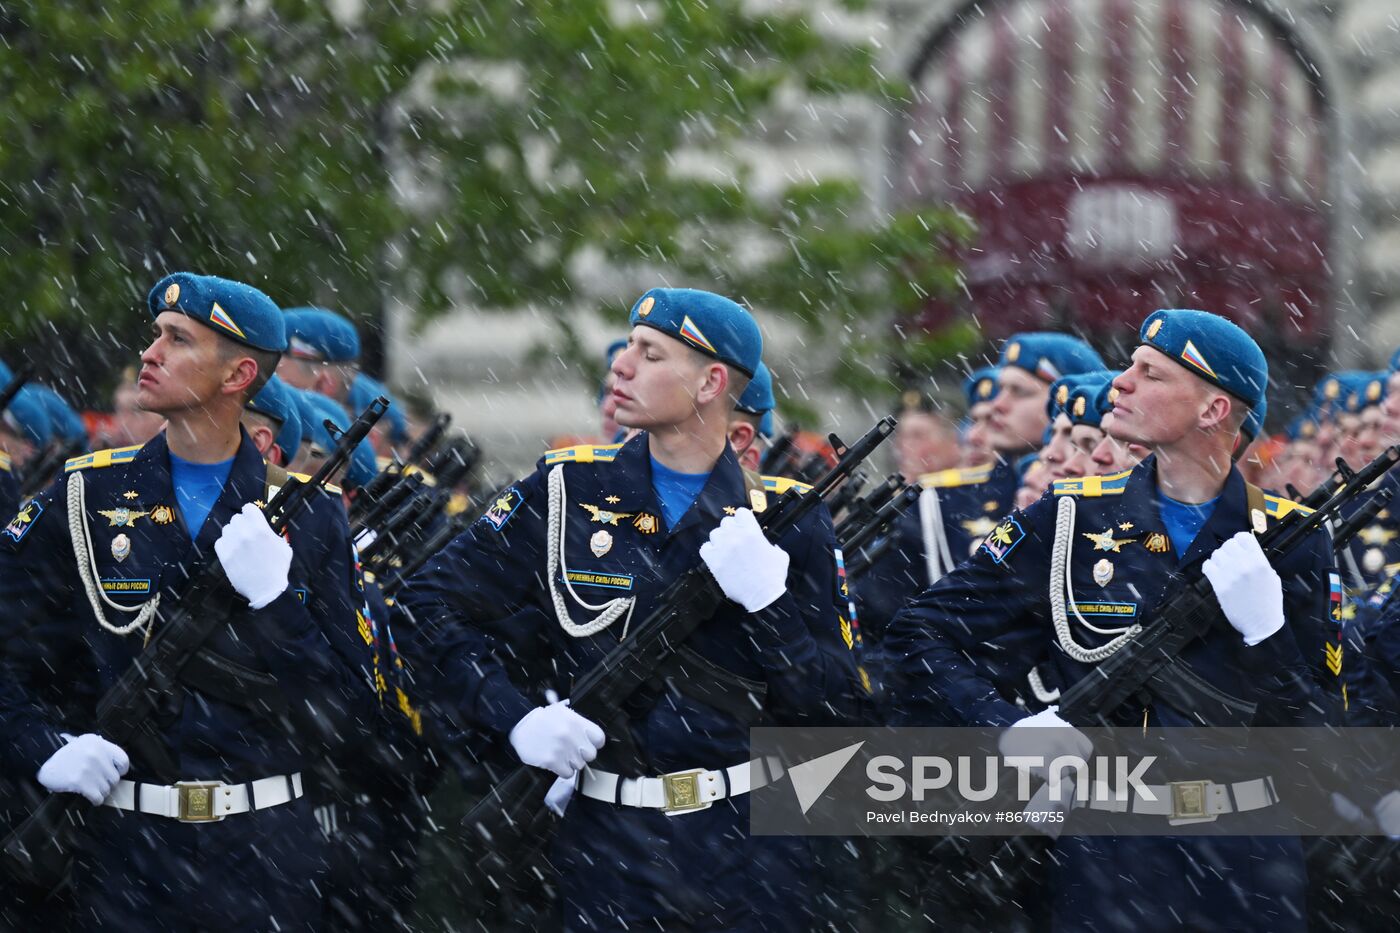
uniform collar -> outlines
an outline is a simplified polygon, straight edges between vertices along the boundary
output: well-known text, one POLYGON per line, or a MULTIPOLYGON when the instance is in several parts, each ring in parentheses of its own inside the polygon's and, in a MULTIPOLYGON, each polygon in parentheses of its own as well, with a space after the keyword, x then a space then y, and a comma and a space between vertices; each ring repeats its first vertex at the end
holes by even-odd
MULTIPOLYGON (((1238 470, 1232 465, 1225 484, 1212 513, 1203 526, 1186 554, 1177 556, 1180 565, 1189 564, 1208 556, 1223 542, 1240 531, 1250 529, 1245 482, 1238 470)), ((1158 496, 1162 494, 1157 484, 1155 455, 1150 455, 1132 471, 1123 495, 1128 507, 1133 512, 1135 525, 1146 534, 1157 532, 1165 535, 1165 526, 1161 520, 1158 496)))
MULTIPOLYGON (((668 536, 697 524, 715 525, 727 514, 726 508, 749 507, 749 502, 743 471, 731 446, 726 442, 725 448, 695 501, 673 528, 666 529, 668 536)), ((613 462, 619 475, 630 479, 625 488, 609 491, 622 501, 609 507, 618 511, 647 512, 660 518, 661 511, 653 488, 648 433, 642 432, 623 445, 613 462)))
MULTIPOLYGON (((221 495, 209 513, 194 542, 200 552, 208 552, 221 533, 223 527, 245 503, 262 500, 266 485, 266 469, 264 460, 249 436, 240 425, 240 444, 237 450, 221 495)), ((162 502, 168 502, 175 512, 182 529, 188 534, 174 496, 170 454, 164 430, 140 448, 133 462, 138 463, 148 462, 147 468, 156 470, 161 487, 157 493, 162 502)))

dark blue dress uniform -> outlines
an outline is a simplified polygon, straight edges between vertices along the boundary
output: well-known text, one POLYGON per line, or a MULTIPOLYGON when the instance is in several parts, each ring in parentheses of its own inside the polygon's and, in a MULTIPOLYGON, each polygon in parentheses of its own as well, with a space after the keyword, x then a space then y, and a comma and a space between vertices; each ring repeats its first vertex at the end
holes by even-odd
MULTIPOLYGON (((1176 554, 1156 506, 1155 458, 1150 457, 1132 471, 1110 476, 1058 481, 1038 503, 1005 517, 972 559, 922 594, 892 622, 887 641, 899 664, 901 702, 913 709, 935 703, 939 714, 950 708, 963 724, 1007 726, 1024 716, 992 687, 998 679, 1021 679, 1031 663, 1049 655, 1058 682, 1071 685, 1093 671, 1060 647, 1047 597, 1060 499, 1072 496, 1077 508, 1068 559, 1071 584, 1066 617, 1073 642, 1085 650, 1099 647, 1115 636, 1093 632, 1077 618, 1107 633, 1134 623, 1147 625, 1180 570, 1204 559, 1229 537, 1253 524, 1245 482, 1233 468, 1213 512, 1185 554, 1176 554)), ((1060 839, 1052 884, 1056 925, 1067 929, 1168 928, 1293 928, 1304 914, 1301 850, 1295 838, 1074 837, 1060 839)), ((1255 707, 1227 718, 1220 702, 1191 712, 1155 702, 1148 708, 1123 706, 1113 718, 1124 725, 1302 725, 1320 722, 1324 710, 1337 708, 1341 687, 1328 665, 1340 637, 1331 606, 1339 593, 1326 534, 1319 532, 1275 566, 1283 583, 1286 627, 1250 649, 1224 621, 1181 652, 1181 661, 1218 691, 1255 707)), ((1302 506, 1260 493, 1270 521, 1302 506)), ((1171 774, 1168 779, 1228 779, 1221 775, 1171 774)), ((1158 821, 1164 818, 1113 814, 1115 818, 1158 821)), ((1245 813, 1220 817, 1243 821, 1245 813)))
MULTIPOLYGON (((144 645, 141 628, 120 636, 100 626, 76 572, 65 497, 71 478, 81 472, 86 486, 86 511, 97 581, 109 600, 135 606, 158 594, 173 607, 174 590, 195 566, 216 559, 212 548, 226 522, 246 503, 267 500, 269 469, 244 433, 225 485, 193 543, 176 503, 164 433, 142 447, 102 451, 69 460, 64 478, 23 508, 0 535, 0 600, 5 606, 2 638, 11 675, 0 688, 0 736, 7 772, 32 776, 62 742, 57 733, 92 731, 95 700, 123 674, 144 645)), ((319 493, 288 529, 294 554, 287 591, 258 612, 235 596, 228 623, 206 645, 222 662, 242 669, 243 692, 197 675, 160 706, 148 741, 124 743, 132 761, 127 779, 161 786, 187 780, 243 783, 302 771, 360 726, 373 696, 330 643, 354 633, 353 579, 347 521, 336 497, 319 493)), ((103 806, 84 813, 86 827, 73 876, 80 914, 113 929, 304 929, 318 922, 321 909, 322 837, 306 798, 256 811, 230 815, 220 822, 191 823, 103 806)), ((105 607, 112 625, 121 626, 133 617, 105 607)), ((151 625, 162 625, 163 605, 151 625)))
MULTIPOLYGON (((887 549, 862 573, 855 586, 864 648, 862 662, 883 702, 894 699, 884 696, 880 688, 889 659, 882 643, 887 626, 901 608, 930 583, 922 518, 917 504, 904 512, 893 524, 887 549)), ((945 470, 920 476, 920 484, 938 498, 943 530, 954 563, 964 561, 1013 505, 1018 479, 1013 465, 1001 460, 994 464, 945 470)), ((953 568, 942 567, 944 574, 953 568)))
MULTIPOLYGON (((576 679, 596 666, 624 633, 626 617, 593 634, 575 637, 557 619, 548 584, 549 472, 563 466, 563 560, 552 581, 567 601, 571 624, 583 624, 596 615, 579 601, 597 606, 615 597, 635 597, 632 622, 645 618, 666 586, 699 563, 698 549, 727 512, 763 505, 792 481, 767 480, 759 490, 727 446, 694 503, 672 528, 666 526, 652 486, 648 438, 644 432, 622 446, 568 448, 547 453, 533 474, 501 493, 487 513, 420 572, 398 600, 418 621, 417 641, 432 644, 436 701, 463 721, 503 736, 544 699, 521 688, 546 680, 565 698, 576 679), (543 640, 549 645, 548 668, 522 671, 514 660, 543 640)), ((848 637, 837 619, 842 606, 830 519, 821 507, 779 541, 791 558, 787 593, 756 615, 728 602, 685 643, 690 655, 631 702, 624 721, 601 723, 609 739, 592 766, 629 777, 736 766, 749 759, 748 728, 756 723, 823 724, 859 715, 861 702, 848 637)), ((807 929, 817 923, 806 889, 804 840, 748 837, 748 796, 720 799, 707 808, 669 816, 659 810, 620 806, 576 794, 552 843, 552 861, 559 868, 567 928, 807 929)), ((427 657, 424 647, 410 648, 410 654, 427 657)))
POLYGON ((18 483, 13 473, 13 466, 11 456, 0 451, 0 514, 11 515, 18 509, 20 494, 18 483))

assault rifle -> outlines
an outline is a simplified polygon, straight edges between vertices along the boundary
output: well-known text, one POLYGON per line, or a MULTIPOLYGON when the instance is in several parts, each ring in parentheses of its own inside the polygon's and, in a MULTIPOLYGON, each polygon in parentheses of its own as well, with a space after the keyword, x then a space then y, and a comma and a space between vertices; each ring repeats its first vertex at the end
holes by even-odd
MULTIPOLYGON (((703 564, 699 564, 676 579, 659 597, 655 606, 603 660, 574 684, 569 703, 576 712, 597 723, 616 723, 626 701, 668 661, 692 633, 714 615, 726 597, 703 564)), ((482 844, 481 868, 500 885, 506 883, 510 867, 546 840, 553 815, 543 804, 545 793, 556 778, 548 771, 521 764, 468 813, 463 824, 482 844)), ((839 452, 840 460, 806 494, 790 489, 756 517, 767 538, 775 541, 821 503, 892 433, 896 421, 886 416, 849 449, 831 434, 832 447, 839 452)))
POLYGON ((416 440, 402 461, 395 459, 367 483, 350 507, 349 513, 352 526, 374 527, 363 521, 365 513, 378 505, 381 497, 393 487, 402 478, 409 467, 420 466, 440 440, 451 421, 451 415, 441 412, 416 440))
MULTIPOLYGON (((1073 725, 1109 724, 1106 718, 1127 700, 1144 690, 1177 697, 1192 689, 1189 675, 1174 663, 1184 647, 1202 635, 1215 623, 1221 613, 1212 588, 1197 564, 1184 570, 1185 582, 1160 607, 1153 622, 1130 641, 1061 694, 1058 714, 1073 725)), ((1341 509, 1400 461, 1400 446, 1392 446, 1358 471, 1350 471, 1339 461, 1344 482, 1313 512, 1294 510, 1258 536, 1261 547, 1271 559, 1285 556, 1316 530, 1339 516, 1341 509)))
MULTIPOLYGON (((159 611, 160 622, 142 650, 114 685, 99 699, 91 730, 121 747, 134 739, 156 711, 162 698, 174 688, 182 670, 213 633, 226 624, 230 608, 241 603, 228 582, 216 555, 211 552, 191 573, 169 612, 159 611)), ((51 794, 6 838, 0 851, 9 874, 36 887, 52 891, 63 879, 73 843, 73 834, 82 822, 78 811, 89 806, 79 794, 51 794)), ((334 473, 345 465, 353 451, 389 407, 388 398, 377 397, 340 437, 333 452, 308 483, 285 482, 263 511, 270 527, 281 536, 293 518, 317 495, 334 473)))

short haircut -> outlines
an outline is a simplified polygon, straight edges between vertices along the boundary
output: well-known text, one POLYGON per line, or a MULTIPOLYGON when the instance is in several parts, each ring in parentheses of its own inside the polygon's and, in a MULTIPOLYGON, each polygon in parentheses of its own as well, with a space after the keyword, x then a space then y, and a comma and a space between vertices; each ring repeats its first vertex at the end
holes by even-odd
POLYGON ((281 352, 257 349, 237 342, 219 334, 219 355, 226 362, 242 357, 252 358, 257 366, 257 374, 247 390, 244 400, 245 403, 257 395, 275 373, 282 356, 281 352))

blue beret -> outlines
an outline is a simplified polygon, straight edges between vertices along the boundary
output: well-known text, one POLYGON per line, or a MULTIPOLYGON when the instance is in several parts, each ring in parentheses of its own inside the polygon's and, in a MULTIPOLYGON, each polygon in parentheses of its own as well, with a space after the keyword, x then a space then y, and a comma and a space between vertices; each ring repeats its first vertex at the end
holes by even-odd
POLYGON ((1225 318, 1205 311, 1182 309, 1161 309, 1149 315, 1140 329, 1140 341, 1164 354, 1193 374, 1226 391, 1251 407, 1257 406, 1264 399, 1268 386, 1268 367, 1263 353, 1255 341, 1239 326, 1225 318))
POLYGON ((1033 452, 1019 457, 1015 462, 1014 466, 1019 482, 1024 480, 1028 472, 1039 460, 1039 452, 1033 452))
POLYGON ((1357 387, 1365 384, 1374 375, 1367 371, 1349 370, 1326 374, 1316 385, 1312 403, 1314 411, 1321 412, 1344 408, 1348 398, 1357 387))
POLYGON ((1065 334, 1053 332, 1030 332, 1013 335, 1002 350, 998 366, 1016 366, 1050 383, 1064 375, 1104 369, 1104 363, 1099 354, 1081 339, 1065 334))
MULTIPOLYGON (((349 428, 352 419, 340 404, 320 393, 306 391, 302 394, 316 414, 316 424, 324 436, 323 440, 314 442, 328 452, 335 446, 335 441, 324 427, 324 421, 329 420, 343 431, 349 428)), ((367 484, 379 471, 377 460, 372 447, 367 438, 353 449, 344 473, 344 484, 354 489, 367 484)))
POLYGON ((999 390, 998 375, 999 367, 982 367, 971 372, 965 379, 962 387, 967 406, 971 408, 974 404, 993 400, 997 395, 999 390))
POLYGON ((390 404, 384 416, 388 426, 390 440, 394 443, 404 443, 408 438, 408 428, 407 419, 402 407, 383 384, 377 380, 362 373, 357 373, 349 391, 349 401, 352 415, 357 416, 376 398, 382 395, 390 400, 390 404))
POLYGON ((612 341, 605 350, 605 365, 610 368, 618 354, 628 346, 628 339, 623 338, 612 341))
POLYGON ((153 318, 166 311, 182 313, 204 324, 223 336, 255 349, 280 353, 287 349, 286 329, 280 309, 266 294, 248 285, 222 278, 181 272, 167 276, 156 283, 148 295, 148 306, 153 318))
POLYGON ((1251 441, 1259 437, 1263 431, 1267 413, 1267 398, 1265 395, 1260 401, 1258 405, 1252 407, 1247 411, 1246 416, 1241 426, 1242 433, 1251 441))
MULTIPOLYGON (((319 448, 324 452, 329 452, 334 446, 334 441, 323 422, 329 415, 314 398, 325 398, 317 393, 286 386, 297 404, 301 425, 302 443, 308 443, 319 448)), ((336 418, 332 418, 333 423, 340 423, 336 418)))
POLYGON ((1316 436, 1319 426, 1317 416, 1311 413, 1297 416, 1288 426, 1285 433, 1289 441, 1307 440, 1316 436))
POLYGON ((1359 381, 1350 387, 1345 402, 1345 410, 1349 412, 1358 412, 1364 409, 1378 404, 1385 399, 1387 392, 1388 373, 1384 372, 1366 374, 1370 377, 1359 381))
POLYGON ((15 396, 3 413, 3 419, 17 435, 21 436, 37 447, 44 447, 53 435, 51 421, 43 401, 35 386, 26 384, 15 396))
POLYGON ((29 383, 26 387, 32 389, 34 395, 42 404, 48 417, 50 436, 84 445, 90 443, 86 427, 80 414, 51 387, 39 384, 29 383))
POLYGON ((760 363, 749 384, 735 407, 740 411, 753 414, 762 414, 775 408, 775 400, 771 372, 765 364, 760 363))
POLYGON ((1087 390, 1081 395, 1087 399, 1083 407, 1087 413, 1088 403, 1103 384, 1111 380, 1114 374, 1104 369, 1099 369, 1063 376, 1051 383, 1046 405, 1047 417, 1053 422, 1058 414, 1064 413, 1073 420, 1072 406, 1075 390, 1083 387, 1087 390))
POLYGON ((293 390, 274 375, 247 404, 247 408, 281 422, 282 426, 276 435, 275 442, 282 450, 286 460, 290 462, 297 454, 302 438, 300 407, 291 394, 293 390))
POLYGON ((758 428, 758 433, 761 437, 771 440, 775 437, 775 422, 773 410, 764 412, 758 428))
POLYGON ((629 320, 632 325, 646 325, 669 335, 703 353, 738 369, 746 375, 753 376, 762 360, 762 338, 757 323, 747 311, 732 300, 713 293, 692 289, 654 288, 645 293, 632 308, 629 320))
POLYGON ((1102 416, 1109 408, 1107 398, 1112 381, 1120 373, 1107 371, 1079 375, 1075 383, 1070 386, 1069 396, 1064 409, 1073 424, 1086 425, 1097 428, 1101 427, 1102 416))
POLYGON ((331 363, 346 363, 358 360, 361 352, 359 336, 354 325, 347 317, 323 308, 305 307, 289 309, 285 312, 285 324, 287 332, 289 354, 298 358, 331 363))

